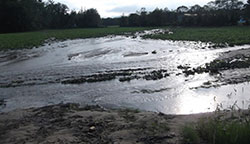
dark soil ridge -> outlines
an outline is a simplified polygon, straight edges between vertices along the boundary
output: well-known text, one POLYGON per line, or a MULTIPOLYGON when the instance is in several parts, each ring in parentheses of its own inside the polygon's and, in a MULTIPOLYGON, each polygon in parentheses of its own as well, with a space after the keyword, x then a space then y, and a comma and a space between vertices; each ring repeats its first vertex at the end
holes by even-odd
POLYGON ((159 80, 167 77, 170 76, 170 75, 167 70, 163 69, 155 69, 155 70, 151 68, 136 68, 134 69, 128 69, 114 70, 98 72, 94 74, 89 75, 75 76, 68 76, 60 78, 54 79, 44 78, 26 79, 22 79, 22 78, 10 81, 6 81, 5 83, 0 83, 0 88, 16 87, 23 86, 41 85, 57 83, 66 84, 76 84, 91 83, 109 81, 117 79, 121 82, 129 82, 132 80, 137 80, 141 79, 146 80, 159 80))
POLYGON ((166 72, 168 71, 163 69, 149 71, 145 71, 148 69, 146 68, 142 69, 140 68, 138 69, 132 69, 113 71, 109 71, 102 73, 90 75, 89 76, 75 77, 70 78, 61 82, 63 84, 79 84, 86 83, 99 82, 113 80, 117 78, 118 78, 120 82, 128 82, 132 80, 138 79, 151 80, 159 80, 169 76, 170 75, 166 72))

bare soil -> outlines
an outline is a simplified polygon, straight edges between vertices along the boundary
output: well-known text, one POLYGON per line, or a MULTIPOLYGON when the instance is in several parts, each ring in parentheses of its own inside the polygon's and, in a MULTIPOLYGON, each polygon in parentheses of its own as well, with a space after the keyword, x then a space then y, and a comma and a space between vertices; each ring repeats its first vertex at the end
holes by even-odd
POLYGON ((17 110, 6 113, 0 113, 0 143, 3 144, 38 143, 43 144, 56 143, 60 144, 87 143, 91 143, 95 144, 102 143, 128 144, 134 143, 149 144, 154 143, 175 144, 181 143, 182 139, 180 132, 181 126, 187 123, 195 122, 201 118, 209 116, 209 113, 204 114, 188 115, 177 116, 173 115, 167 115, 160 113, 149 112, 125 109, 115 110, 109 110, 96 106, 88 106, 81 109, 78 104, 60 104, 56 105, 48 106, 40 108, 33 108, 22 110, 17 110))

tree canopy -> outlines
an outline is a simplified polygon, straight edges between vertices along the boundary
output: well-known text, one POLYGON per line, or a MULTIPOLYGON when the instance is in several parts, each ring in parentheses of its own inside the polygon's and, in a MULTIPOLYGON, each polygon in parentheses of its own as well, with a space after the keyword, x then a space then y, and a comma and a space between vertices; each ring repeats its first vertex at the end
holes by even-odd
POLYGON ((78 28, 87 27, 99 27, 101 19, 96 9, 89 9, 85 11, 76 12, 74 11, 70 11, 66 4, 58 3, 53 2, 55 1, 49 0, 48 2, 44 2, 41 0, 1 0, 0 3, 0 33, 11 32, 19 32, 35 30, 46 29, 54 29, 71 28, 80 27, 78 28))
POLYGON ((126 19, 134 19, 134 14, 131 14, 127 17, 122 16, 121 21, 121 26, 225 26, 237 25, 239 20, 243 18, 249 21, 250 16, 250 0, 248 0, 248 3, 244 5, 243 1, 237 0, 217 0, 209 2, 206 6, 201 7, 200 5, 195 5, 190 7, 184 6, 180 6, 175 10, 170 11, 167 9, 156 9, 153 11, 138 15, 136 20, 139 19, 143 19, 147 21, 128 22, 126 25, 122 22, 126 19))

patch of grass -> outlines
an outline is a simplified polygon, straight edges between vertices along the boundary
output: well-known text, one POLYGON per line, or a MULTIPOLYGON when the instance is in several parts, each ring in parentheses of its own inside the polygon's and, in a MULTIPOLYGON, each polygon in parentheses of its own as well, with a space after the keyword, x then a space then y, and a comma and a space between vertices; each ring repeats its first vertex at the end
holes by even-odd
POLYGON ((209 142, 209 143, 220 144, 249 144, 250 142, 250 125, 249 121, 240 121, 214 120, 209 120, 206 122, 207 121, 200 122, 198 129, 201 138, 209 142))
POLYGON ((188 124, 190 125, 186 125, 183 127, 181 132, 182 132, 183 139, 183 143, 186 144, 198 144, 200 141, 199 133, 195 130, 194 125, 188 124))
POLYGON ((78 39, 76 38, 86 38, 101 37, 109 35, 120 35, 129 32, 135 32, 145 30, 150 28, 144 28, 140 27, 136 28, 131 28, 110 27, 108 28, 101 28, 81 29, 75 29, 55 30, 48 30, 32 32, 18 33, 0 34, 0 50, 13 49, 17 49, 28 48, 37 47, 43 44, 47 40, 52 38, 55 40, 78 39))
POLYGON ((238 117, 232 116, 230 118, 226 118, 223 116, 213 118, 203 119, 198 122, 195 127, 190 127, 186 126, 183 130, 183 132, 184 142, 193 143, 197 143, 197 140, 199 140, 199 138, 208 143, 215 144, 249 144, 250 142, 250 126, 249 115, 247 116, 242 116, 238 117))
POLYGON ((170 31, 174 32, 172 33, 174 34, 167 34, 169 33, 164 34, 152 35, 147 35, 143 37, 148 38, 157 39, 168 40, 181 40, 194 41, 211 42, 219 45, 220 47, 220 44, 224 44, 226 43, 230 46, 237 45, 250 44, 250 28, 249 26, 243 27, 239 27, 235 26, 233 27, 227 27, 207 28, 170 28, 170 31))
POLYGON ((159 132, 164 133, 170 131, 170 129, 168 125, 164 123, 162 123, 155 121, 154 121, 147 123, 147 126, 146 126, 149 131, 154 133, 158 133, 159 132))

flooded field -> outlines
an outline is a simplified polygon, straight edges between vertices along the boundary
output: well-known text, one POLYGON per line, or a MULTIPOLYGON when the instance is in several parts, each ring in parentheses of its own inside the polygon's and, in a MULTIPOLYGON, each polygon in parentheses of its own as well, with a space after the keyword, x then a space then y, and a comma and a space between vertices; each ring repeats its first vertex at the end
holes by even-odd
POLYGON ((250 45, 221 48, 212 48, 210 43, 192 42, 178 42, 158 40, 143 39, 139 37, 131 36, 107 36, 109 37, 72 40, 47 44, 39 48, 19 50, 5 51, 0 52, 0 112, 4 112, 20 108, 39 107, 52 104, 72 102, 79 103, 82 105, 99 105, 110 108, 133 108, 152 111, 162 112, 168 114, 187 114, 214 111, 217 108, 225 109, 235 107, 244 108, 248 108, 250 101, 250 84, 247 82, 250 77, 250 68, 230 69, 225 69, 219 73, 213 74, 208 72, 196 73, 192 73, 191 69, 204 66, 226 53, 231 53, 235 51, 245 51, 249 52, 250 45))

